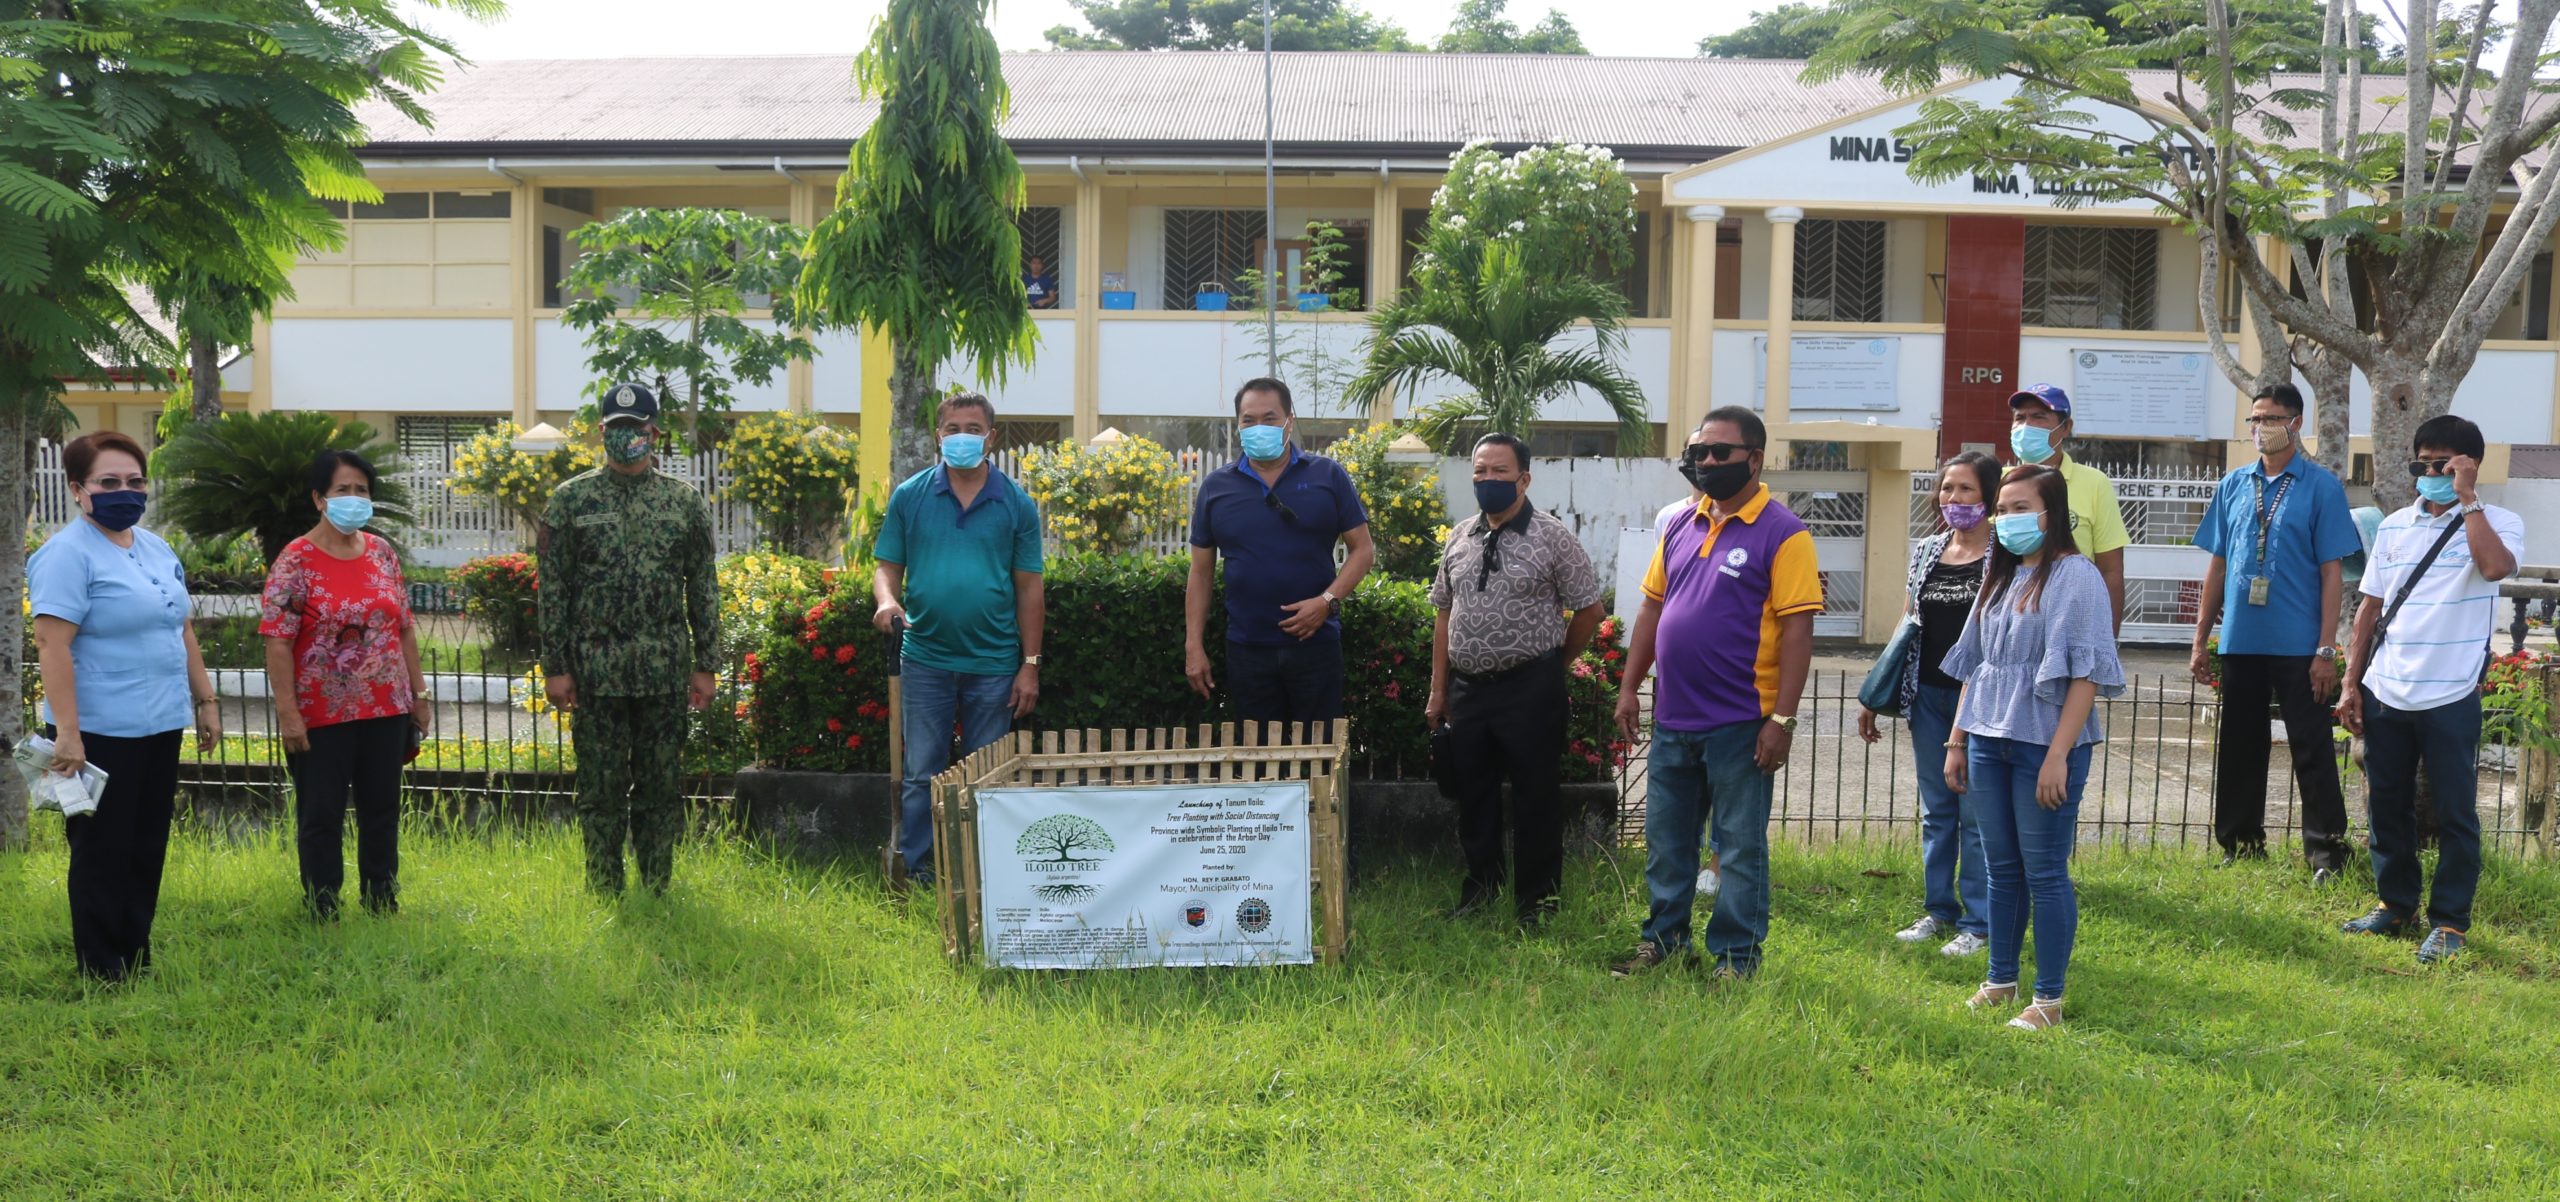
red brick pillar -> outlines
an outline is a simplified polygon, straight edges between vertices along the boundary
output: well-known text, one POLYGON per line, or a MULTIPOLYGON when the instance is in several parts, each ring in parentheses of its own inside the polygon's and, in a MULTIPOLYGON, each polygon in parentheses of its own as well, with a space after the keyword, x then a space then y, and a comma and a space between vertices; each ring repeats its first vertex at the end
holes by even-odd
POLYGON ((2006 447, 2010 417, 2006 399, 2018 389, 2023 273, 2024 219, 2015 217, 1950 216, 1947 220, 1946 289, 1946 342, 1943 369, 1939 456, 1953 455, 1965 443, 1987 443, 1998 449, 2006 447))

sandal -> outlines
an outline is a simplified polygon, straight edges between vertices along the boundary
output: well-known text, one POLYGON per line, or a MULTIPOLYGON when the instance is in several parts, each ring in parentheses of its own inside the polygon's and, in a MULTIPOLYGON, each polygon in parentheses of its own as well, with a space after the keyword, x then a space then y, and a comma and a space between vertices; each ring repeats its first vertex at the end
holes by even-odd
POLYGON ((2006 983, 1985 983, 1966 1003, 1968 1009, 1979 1010, 1989 1007, 2003 1005, 2013 1002, 2017 994, 2016 982, 2006 983))
POLYGON ((2062 997, 2046 998, 2037 996, 2018 1016, 2010 1020, 2007 1025, 2013 1028, 2031 1031, 2045 1030, 2057 1025, 2062 1021, 2062 997))

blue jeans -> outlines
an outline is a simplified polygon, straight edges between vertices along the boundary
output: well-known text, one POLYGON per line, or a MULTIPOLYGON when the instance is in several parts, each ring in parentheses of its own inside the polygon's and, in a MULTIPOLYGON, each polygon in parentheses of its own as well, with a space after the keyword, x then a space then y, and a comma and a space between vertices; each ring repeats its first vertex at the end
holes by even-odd
POLYGON ((2426 910, 2428 923, 2467 932, 2482 862, 2481 831, 2477 811, 2477 752, 2482 726, 2482 704, 2476 692, 2432 709, 2414 711, 2389 708, 2366 689, 2362 697, 2373 867, 2379 899, 2404 917, 2418 913, 2423 872, 2415 811, 2416 782, 2422 767, 2430 786, 2439 847, 2436 877, 2426 910))
POLYGON ((1988 937, 1987 879, 1981 833, 1944 777, 1945 745, 1951 735, 1959 691, 1922 683, 1905 718, 1912 740, 1922 805, 1921 832, 1925 913, 1961 931, 1988 937))
POLYGON ((1989 945, 1988 983, 2016 982, 2024 937, 2032 913, 2038 968, 2033 994, 2042 998, 2061 998, 2077 925, 2076 891, 2067 869, 2076 837, 2076 817, 2090 765, 2091 747, 2083 745, 2068 752, 2065 802, 2049 811, 2035 800, 2036 781, 2048 751, 2046 745, 1977 736, 1967 740, 1969 787, 1963 798, 1963 807, 1980 832, 1988 869, 1989 945))
POLYGON ((897 846, 911 878, 930 879, 934 874, 930 781, 954 760, 952 734, 956 723, 961 733, 960 756, 974 751, 1009 733, 1011 723, 1010 696, 1013 675, 968 675, 928 667, 909 660, 903 664, 901 680, 903 767, 901 786, 902 827, 897 846))
POLYGON ((1655 728, 1648 764, 1646 877, 1651 906, 1640 935, 1670 956, 1690 946, 1703 817, 1720 856, 1721 881, 1705 934, 1705 947, 1719 965, 1747 975, 1758 968, 1768 927, 1770 896, 1767 831, 1775 777, 1758 769, 1754 756, 1762 721, 1749 721, 1693 733, 1655 728))

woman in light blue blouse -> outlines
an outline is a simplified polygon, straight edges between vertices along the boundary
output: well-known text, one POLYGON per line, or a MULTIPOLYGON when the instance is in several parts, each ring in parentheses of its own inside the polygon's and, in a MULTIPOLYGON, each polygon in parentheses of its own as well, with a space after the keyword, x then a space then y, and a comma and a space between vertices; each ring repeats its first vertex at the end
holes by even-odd
POLYGON ((91 763, 108 774, 95 812, 65 820, 69 849, 68 889, 75 955, 82 973, 105 981, 121 981, 151 961, 151 934, 172 817, 181 740, 191 722, 207 743, 220 738, 219 708, 191 627, 183 570, 168 544, 136 525, 147 503, 147 485, 142 448, 126 435, 105 431, 74 439, 61 452, 67 484, 83 515, 49 538, 28 562, 29 595, 44 691, 41 718, 53 729, 55 772, 74 773, 91 763))
POLYGON ((1990 938, 1987 980, 1967 1004, 1977 1009, 2015 1002, 2025 933, 2032 915, 2038 970, 2032 1001, 2008 1025, 2027 1030, 2047 1029, 2061 1021, 2065 978, 2077 926, 2076 894, 2068 869, 2092 747, 2103 738, 2094 703, 2122 692, 2123 674, 2113 636, 2113 609, 2102 576, 2073 543, 2065 479, 2053 469, 2023 465, 2006 473, 1997 497, 1994 547, 1976 605, 1941 670, 1963 682, 1943 769, 1949 785, 1963 796, 1965 815, 1981 831, 1988 871, 1990 938))

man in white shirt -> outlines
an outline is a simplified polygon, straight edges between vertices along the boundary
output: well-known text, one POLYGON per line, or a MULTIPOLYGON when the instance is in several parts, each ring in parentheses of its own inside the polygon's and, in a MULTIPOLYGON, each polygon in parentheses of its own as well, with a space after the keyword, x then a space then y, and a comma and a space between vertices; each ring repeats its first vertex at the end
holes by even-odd
POLYGON ((2523 523, 2516 513, 2478 501, 2475 489, 2485 440, 2475 423, 2446 414, 2420 424, 2407 469, 2417 480, 2421 500, 2383 520, 2364 574, 2339 719, 2365 740, 2371 849, 2379 900, 2372 912, 2343 924, 2349 934, 2399 935, 2418 927, 2422 866, 2414 800, 2422 764, 2432 793, 2440 855, 2417 958, 2423 965, 2448 961, 2463 949, 2481 865, 2481 833, 2476 809, 2477 751, 2482 725, 2481 681, 2495 631, 2498 582, 2513 574, 2523 550, 2523 523))

